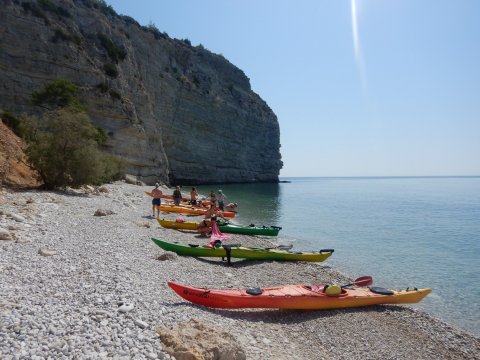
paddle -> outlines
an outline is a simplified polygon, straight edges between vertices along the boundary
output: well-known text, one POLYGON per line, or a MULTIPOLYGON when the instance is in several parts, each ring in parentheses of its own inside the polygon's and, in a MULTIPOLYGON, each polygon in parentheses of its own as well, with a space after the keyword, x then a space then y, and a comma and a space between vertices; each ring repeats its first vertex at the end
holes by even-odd
POLYGON ((345 288, 351 286, 356 286, 363 287, 371 285, 373 282, 373 278, 370 276, 363 276, 354 280, 354 282, 346 285, 342 285, 341 288, 345 288))

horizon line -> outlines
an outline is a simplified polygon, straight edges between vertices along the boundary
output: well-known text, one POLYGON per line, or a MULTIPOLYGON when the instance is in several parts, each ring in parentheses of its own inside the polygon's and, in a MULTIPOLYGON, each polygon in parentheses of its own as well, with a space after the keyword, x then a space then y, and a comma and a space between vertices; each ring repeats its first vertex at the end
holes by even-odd
POLYGON ((323 175, 315 176, 311 175, 303 176, 288 176, 279 176, 279 178, 437 178, 460 177, 480 177, 480 175, 359 175, 361 176, 353 175, 323 175))

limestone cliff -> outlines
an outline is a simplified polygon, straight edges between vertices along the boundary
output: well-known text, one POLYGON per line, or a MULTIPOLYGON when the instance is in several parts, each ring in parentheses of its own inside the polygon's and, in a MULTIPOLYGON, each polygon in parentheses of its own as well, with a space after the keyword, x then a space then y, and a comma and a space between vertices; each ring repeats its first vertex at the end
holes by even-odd
POLYGON ((173 39, 153 26, 141 26, 132 18, 117 14, 102 1, 90 0, 0 0, 0 108, 18 114, 36 114, 42 110, 30 104, 31 92, 42 89, 46 81, 60 78, 69 80, 79 86, 93 122, 108 132, 107 150, 126 159, 129 164, 129 172, 148 181, 159 179, 163 182, 177 184, 276 181, 282 165, 280 153, 279 128, 276 116, 264 101, 251 90, 248 77, 223 57, 212 53, 201 46, 192 47, 189 41, 173 39))

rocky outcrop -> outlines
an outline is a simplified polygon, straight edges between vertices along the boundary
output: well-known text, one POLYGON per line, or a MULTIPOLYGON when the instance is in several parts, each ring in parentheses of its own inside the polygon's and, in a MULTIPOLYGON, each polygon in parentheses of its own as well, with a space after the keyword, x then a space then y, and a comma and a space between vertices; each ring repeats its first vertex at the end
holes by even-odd
POLYGON ((61 78, 72 81, 80 87, 83 100, 95 125, 103 128, 108 135, 107 150, 127 160, 129 167, 128 172, 147 182, 158 180, 175 184, 277 181, 282 164, 280 155, 279 128, 276 116, 264 101, 250 89, 249 80, 244 73, 221 56, 212 53, 201 46, 192 47, 189 41, 172 39, 152 26, 141 26, 130 17, 119 15, 103 2, 92 0, 34 0, 26 1, 0 0, 0 107, 16 114, 37 114, 43 110, 32 105, 30 99, 33 91, 42 89, 46 81, 61 78))
POLYGON ((0 119, 0 185, 4 184, 9 186, 24 187, 36 187, 40 185, 39 174, 29 167, 26 155, 24 153, 26 146, 23 140, 13 133, 0 119))
POLYGON ((188 322, 180 323, 173 329, 165 328, 159 329, 158 333, 162 342, 166 346, 165 351, 179 360, 198 360, 202 359, 209 360, 242 360, 246 359, 246 355, 243 349, 237 343, 234 337, 221 328, 215 328, 195 319, 193 319, 188 322))

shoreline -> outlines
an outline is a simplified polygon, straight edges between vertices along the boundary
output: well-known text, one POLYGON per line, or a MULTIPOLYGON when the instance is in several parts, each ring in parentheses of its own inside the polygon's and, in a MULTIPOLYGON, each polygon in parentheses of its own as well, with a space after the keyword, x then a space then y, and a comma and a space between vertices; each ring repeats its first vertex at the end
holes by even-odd
MULTIPOLYGON (((228 267, 218 259, 199 259, 173 256, 163 262, 156 258, 167 253, 150 241, 150 237, 187 243, 204 244, 208 240, 192 232, 164 229, 152 218, 150 200, 143 192, 152 188, 119 182, 103 186, 108 192, 86 194, 82 191, 61 192, 3 190, 0 194, 0 226, 17 239, 0 242, 0 272, 4 281, 0 285, 0 358, 9 359, 20 353, 27 357, 73 357, 84 358, 110 354, 113 358, 170 358, 156 332, 160 328, 170 328, 196 320, 230 334, 249 359, 387 358, 422 359, 473 359, 480 350, 480 338, 424 313, 404 306, 376 306, 365 308, 325 311, 230 310, 209 309, 186 303, 167 287, 166 281, 171 280, 193 286, 223 288, 263 287, 293 283, 346 283, 351 280, 330 267, 328 259, 322 263, 291 263, 233 260, 234 266, 228 267), (131 312, 119 313, 118 302, 132 303, 134 307, 131 312), (111 210, 113 214, 105 216, 93 216, 97 209, 111 210), (43 256, 38 253, 41 249, 53 252, 51 256, 43 256)), ((232 243, 241 243, 245 246, 267 246, 273 243, 264 238, 232 234, 232 243)), ((173 219, 179 215, 162 213, 160 218, 173 219)), ((202 217, 183 216, 193 222, 202 217)))

